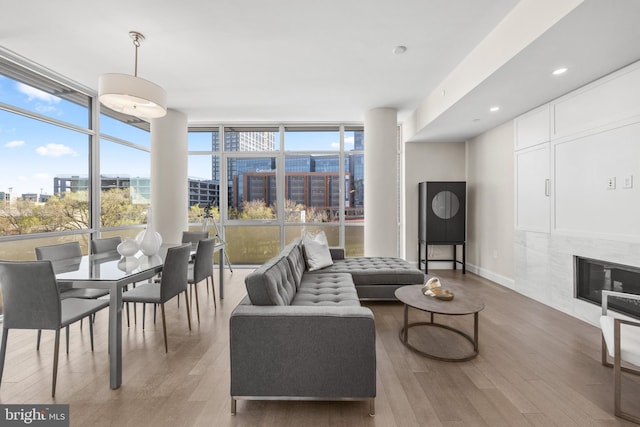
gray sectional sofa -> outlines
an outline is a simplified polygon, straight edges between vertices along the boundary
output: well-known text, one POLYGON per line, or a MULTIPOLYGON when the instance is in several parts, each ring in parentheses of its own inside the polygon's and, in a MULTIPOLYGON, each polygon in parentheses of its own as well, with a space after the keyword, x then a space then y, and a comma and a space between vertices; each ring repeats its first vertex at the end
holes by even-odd
MULTIPOLYGON (((398 279, 387 273, 382 259, 363 260, 358 264, 344 259, 336 259, 333 266, 313 272, 307 272, 302 241, 297 239, 286 247, 281 253, 258 268, 245 278, 247 295, 232 312, 230 320, 231 390, 232 413, 236 413, 236 400, 241 399, 272 400, 370 400, 370 414, 374 415, 374 399, 376 395, 376 363, 374 318, 371 309, 361 306, 356 280, 367 290, 365 296, 389 295, 368 291, 376 280, 386 282, 379 285, 399 286, 398 279)), ((340 258, 341 252, 333 250, 331 255, 340 258)), ((424 275, 420 272, 420 283, 424 282, 424 275)))

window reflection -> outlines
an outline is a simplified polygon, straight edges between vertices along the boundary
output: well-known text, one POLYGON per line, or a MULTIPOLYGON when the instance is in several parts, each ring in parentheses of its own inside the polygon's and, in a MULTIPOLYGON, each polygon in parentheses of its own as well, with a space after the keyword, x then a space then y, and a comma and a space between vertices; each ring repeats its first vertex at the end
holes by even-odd
POLYGON ((84 128, 89 128, 90 112, 90 100, 88 96, 38 75, 30 73, 10 63, 0 62, 0 100, 5 103, 33 113, 84 128))

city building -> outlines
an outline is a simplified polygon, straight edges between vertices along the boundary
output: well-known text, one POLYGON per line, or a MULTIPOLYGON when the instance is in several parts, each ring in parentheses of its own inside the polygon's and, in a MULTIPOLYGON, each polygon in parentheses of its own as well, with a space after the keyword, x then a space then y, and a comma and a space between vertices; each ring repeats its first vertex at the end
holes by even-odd
MULTIPOLYGON (((151 191, 150 184, 150 179, 147 177, 135 177, 111 175, 100 175, 101 183, 100 187, 102 191, 107 191, 113 189, 124 189, 129 191, 132 199, 132 203, 137 203, 145 204, 149 203, 151 191)), ((59 197, 63 196, 67 193, 71 193, 89 190, 89 180, 87 176, 71 175, 60 175, 53 178, 53 194, 59 197)))
MULTIPOLYGON (((273 151, 276 147, 276 137, 277 133, 272 131, 225 129, 224 136, 224 150, 229 151, 245 152, 252 151, 259 151, 266 152, 273 151)), ((212 177, 214 181, 220 181, 220 157, 214 156, 212 160, 212 177)), ((220 142, 219 132, 212 132, 212 151, 218 151, 220 142)), ((235 159, 231 159, 228 165, 228 176, 230 177, 234 175, 237 169, 235 159)), ((229 178, 230 183, 232 178, 229 178)))
POLYGON ((204 206, 211 204, 214 206, 219 202, 219 184, 217 181, 207 180, 202 180, 194 178, 188 178, 189 192, 188 191, 189 200, 189 206, 197 205, 204 206))
MULTIPOLYGON (((101 175, 101 191, 107 191, 113 189, 124 189, 129 191, 134 204, 148 204, 150 199, 150 179, 147 177, 133 177, 109 175, 101 175)), ((188 178, 188 184, 189 206, 197 204, 203 206, 213 201, 217 201, 219 194, 219 185, 216 181, 188 178)), ((58 176, 54 177, 53 191, 56 196, 63 196, 67 193, 82 191, 88 191, 88 177, 69 175, 67 176, 58 176)))
MULTIPOLYGON (((286 155, 285 160, 285 200, 329 213, 328 217, 335 219, 339 208, 339 192, 340 188, 339 169, 340 155, 286 155)), ((270 158, 259 159, 234 159, 235 171, 231 181, 229 205, 239 209, 243 203, 254 200, 262 200, 269 206, 273 206, 277 201, 275 160, 270 158)), ((362 219, 363 209, 363 154, 346 154, 344 160, 345 165, 344 186, 346 220, 362 219)))
POLYGON ((35 203, 44 203, 52 196, 50 195, 34 193, 23 193, 21 196, 21 200, 30 202, 35 203))

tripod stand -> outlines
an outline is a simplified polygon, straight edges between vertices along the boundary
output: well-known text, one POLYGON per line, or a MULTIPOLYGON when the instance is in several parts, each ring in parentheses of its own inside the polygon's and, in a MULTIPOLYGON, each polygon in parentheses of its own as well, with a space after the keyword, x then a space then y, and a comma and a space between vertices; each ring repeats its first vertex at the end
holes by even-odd
MULTIPOLYGON (((226 246, 226 242, 222 238, 220 234, 219 229, 211 212, 211 203, 210 201, 204 209, 204 216, 202 228, 202 231, 207 231, 208 221, 211 220, 215 230, 215 237, 218 241, 226 246)), ((227 265, 231 273, 233 273, 232 266, 228 257, 226 250, 222 250, 227 265)))

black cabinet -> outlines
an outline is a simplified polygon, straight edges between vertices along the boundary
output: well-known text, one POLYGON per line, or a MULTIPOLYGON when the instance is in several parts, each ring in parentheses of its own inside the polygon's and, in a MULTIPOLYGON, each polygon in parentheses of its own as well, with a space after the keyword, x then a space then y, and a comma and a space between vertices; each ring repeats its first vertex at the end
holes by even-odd
POLYGON ((466 243, 466 182, 456 182, 438 181, 436 182, 419 182, 419 221, 418 232, 419 236, 418 249, 419 262, 425 264, 425 273, 428 272, 428 256, 427 245, 453 245, 453 259, 439 261, 452 261, 455 270, 457 263, 461 263, 465 273, 466 243), (462 261, 457 261, 456 247, 462 245, 462 261), (422 250, 425 246, 425 260, 422 259, 422 250))

